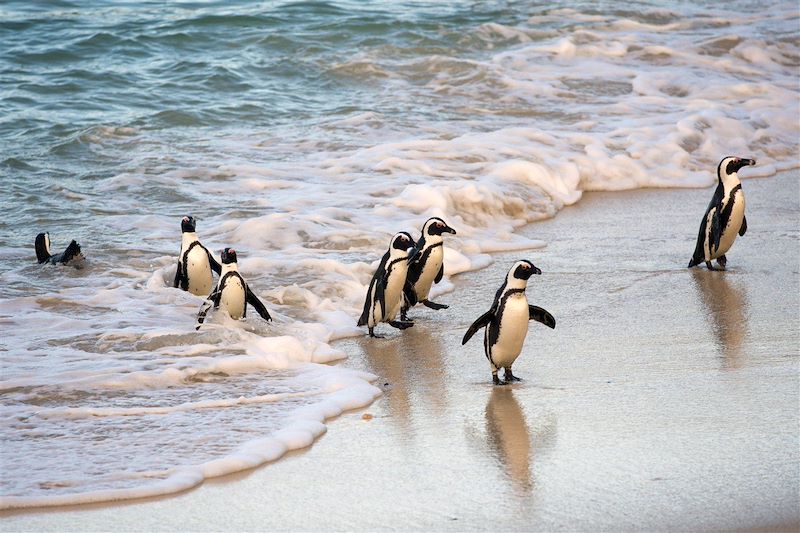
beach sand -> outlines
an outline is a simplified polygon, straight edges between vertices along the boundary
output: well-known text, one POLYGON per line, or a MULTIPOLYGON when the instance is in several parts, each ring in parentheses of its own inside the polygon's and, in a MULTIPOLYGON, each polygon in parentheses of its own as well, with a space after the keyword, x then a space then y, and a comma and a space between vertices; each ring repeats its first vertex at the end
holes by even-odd
POLYGON ((525 235, 548 242, 547 249, 498 255, 490 268, 454 277, 455 291, 435 299, 452 307, 443 311, 414 308, 415 327, 401 333, 381 325, 387 339, 352 338, 336 344, 350 355, 345 365, 375 373, 385 394, 368 408, 341 415, 312 447, 250 472, 213 480, 183 494, 145 501, 2 514, 2 530, 115 530, 138 531, 191 530, 516 530, 796 530, 800 522, 800 384, 798 369, 800 330, 800 181, 796 172, 772 178, 744 180, 749 231, 729 251, 727 273, 687 268, 702 215, 713 189, 591 193, 553 219, 525 227, 525 235), (544 272, 529 282, 528 301, 549 310, 558 320, 555 331, 532 322, 523 352, 513 368, 523 383, 495 388, 478 334, 463 348, 460 341, 471 321, 486 310, 512 261, 525 257, 544 272))

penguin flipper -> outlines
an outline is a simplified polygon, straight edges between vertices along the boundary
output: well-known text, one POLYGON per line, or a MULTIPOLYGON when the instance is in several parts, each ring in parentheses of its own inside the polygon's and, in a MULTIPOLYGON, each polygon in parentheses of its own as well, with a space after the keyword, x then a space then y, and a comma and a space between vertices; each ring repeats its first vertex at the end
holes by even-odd
POLYGON ((211 268, 217 275, 221 275, 221 265, 216 260, 211 252, 203 246, 208 256, 209 262, 211 268))
POLYGON ((742 224, 739 230, 738 235, 741 236, 745 235, 745 234, 747 230, 747 225, 746 216, 743 215, 743 219, 742 224))
POLYGON ((200 328, 204 321, 208 312, 212 306, 217 308, 219 301, 219 299, 221 292, 215 289, 201 305, 200 309, 198 313, 198 326, 197 324, 196 329, 200 328))
POLYGON ((709 247, 709 251, 713 254, 719 247, 720 242, 722 233, 722 226, 720 218, 720 213, 717 208, 712 216, 709 247))
POLYGON ((529 305, 529 319, 539 322, 553 329, 555 328, 556 322, 553 316, 549 312, 542 308, 533 305, 529 305))
POLYGON ((182 280, 182 268, 181 263, 182 262, 178 261, 176 272, 173 285, 174 288, 178 288, 182 280))
POLYGON ((415 306, 418 302, 417 295, 414 286, 413 282, 407 279, 404 287, 403 292, 406 302, 408 308, 415 306))
POLYGON ((260 300, 251 290, 248 285, 246 288, 246 302, 252 306, 264 320, 268 321, 272 321, 272 318, 264 305, 260 300))
POLYGON ((462 340, 462 345, 466 344, 469 340, 476 332, 482 328, 487 326, 490 322, 494 316, 493 310, 489 310, 473 322, 468 329, 464 336, 462 340))
POLYGON ((444 265, 442 264, 438 273, 434 280, 434 282, 438 284, 443 278, 444 270, 444 265))
POLYGON ((384 294, 385 284, 385 269, 390 255, 388 250, 382 258, 371 280, 367 293, 362 313, 356 325, 361 326, 368 325, 370 313, 374 305, 380 303, 382 310, 385 309, 385 298, 384 294))

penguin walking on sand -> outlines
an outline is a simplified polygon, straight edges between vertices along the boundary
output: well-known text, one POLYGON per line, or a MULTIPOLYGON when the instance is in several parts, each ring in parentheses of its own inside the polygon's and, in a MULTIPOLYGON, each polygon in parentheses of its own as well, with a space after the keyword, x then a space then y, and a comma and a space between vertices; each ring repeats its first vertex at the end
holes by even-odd
POLYGON ((509 271, 504 282, 498 290, 490 310, 479 317, 468 329, 462 340, 462 346, 480 329, 485 327, 484 344, 485 354, 491 366, 494 385, 504 384, 521 380, 512 374, 512 365, 520 353, 526 336, 529 320, 534 320, 554 329, 556 324, 554 317, 544 309, 528 304, 525 293, 528 279, 534 274, 541 275, 541 270, 525 259, 515 263, 509 271), (500 368, 505 369, 504 382, 500 381, 497 374, 500 368))
POLYGON ((198 296, 203 296, 209 293, 213 287, 213 279, 212 270, 219 275, 221 271, 221 267, 209 250, 200 243, 196 231, 196 219, 191 216, 184 216, 181 221, 182 239, 181 248, 174 282, 174 286, 198 296))
POLYGON ((444 255, 443 246, 443 233, 457 234, 455 230, 446 224, 441 218, 434 217, 427 220, 423 226, 421 236, 416 245, 419 254, 409 265, 407 281, 404 291, 404 302, 401 311, 401 320, 407 320, 407 310, 420 302, 427 307, 435 310, 448 309, 447 305, 433 302, 427 299, 433 283, 438 283, 442 280, 444 271, 443 259, 444 255))
POLYGON ((65 251, 55 255, 51 253, 49 232, 38 233, 35 239, 35 249, 38 263, 62 264, 79 267, 85 258, 81 251, 81 246, 73 238, 65 250, 65 251))
POLYGON ((370 283, 367 293, 362 314, 358 321, 357 326, 368 326, 369 337, 382 338, 373 332, 377 323, 386 322, 392 326, 401 330, 413 326, 413 322, 395 319, 403 303, 403 290, 406 282, 409 263, 413 260, 417 253, 414 240, 408 232, 399 232, 392 237, 389 249, 384 255, 370 283))
POLYGON ((212 305, 215 309, 221 307, 227 312, 230 317, 236 320, 246 317, 247 304, 252 305, 262 318, 267 321, 272 321, 271 316, 264 305, 250 289, 238 271, 236 251, 230 248, 225 248, 221 255, 222 264, 220 278, 216 287, 210 294, 198 313, 198 325, 195 329, 199 329, 212 305))
POLYGON ((745 199, 737 171, 744 166, 751 166, 756 164, 756 160, 730 156, 722 159, 717 168, 718 184, 712 199, 701 222, 695 251, 688 265, 689 268, 704 262, 709 270, 718 270, 712 266, 711 261, 715 258, 721 270, 725 270, 727 259, 725 254, 731 247, 737 235, 743 236, 747 229, 747 223, 745 215, 745 199))

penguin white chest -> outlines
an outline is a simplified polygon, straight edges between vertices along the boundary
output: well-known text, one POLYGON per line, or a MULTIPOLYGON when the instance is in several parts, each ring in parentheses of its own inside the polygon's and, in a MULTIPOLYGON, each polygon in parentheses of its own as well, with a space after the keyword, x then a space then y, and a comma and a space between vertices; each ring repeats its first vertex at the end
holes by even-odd
POLYGON ((432 248, 422 271, 414 287, 418 299, 421 300, 427 299, 434 280, 441 268, 443 260, 443 251, 442 246, 437 246, 432 248))
POLYGON ((205 296, 209 294, 213 286, 212 272, 206 251, 199 246, 194 246, 186 256, 186 263, 185 267, 188 278, 188 291, 199 296, 205 296))
POLYGON ((745 208, 745 199, 740 189, 729 201, 734 203, 733 204, 728 224, 723 229, 718 250, 715 258, 725 254, 731 247, 735 240, 743 221, 745 208))
POLYGON ((220 307, 224 309, 232 318, 238 320, 244 316, 245 308, 245 290, 239 277, 232 277, 227 280, 220 297, 220 307))
POLYGON ((499 323, 499 334, 496 342, 491 348, 491 356, 493 363, 499 367, 510 366, 520 354, 528 330, 529 312, 528 303, 524 294, 514 294, 507 299, 499 323))
POLYGON ((394 320, 400 310, 402 303, 402 293, 405 283, 407 275, 407 265, 404 260, 394 265, 391 271, 385 288, 384 295, 385 307, 384 320, 394 320))

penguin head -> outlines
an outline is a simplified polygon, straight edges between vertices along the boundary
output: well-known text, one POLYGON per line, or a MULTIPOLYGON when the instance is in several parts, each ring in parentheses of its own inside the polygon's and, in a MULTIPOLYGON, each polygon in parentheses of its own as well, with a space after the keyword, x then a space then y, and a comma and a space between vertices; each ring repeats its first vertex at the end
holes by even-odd
POLYGON ((222 250, 221 256, 221 260, 222 264, 237 264, 237 258, 236 251, 231 248, 227 247, 222 250))
POLYGON ((189 232, 196 232, 196 220, 194 217, 187 215, 182 218, 181 225, 182 232, 186 233, 189 232))
POLYGON ((742 167, 755 165, 756 163, 755 159, 750 159, 733 156, 727 156, 720 161, 717 173, 719 181, 723 181, 727 177, 736 174, 742 167))
POLYGON ((527 280, 534 274, 540 275, 542 271, 533 264, 533 263, 527 260, 520 260, 512 267, 511 272, 514 279, 527 280))
POLYGON ((35 239, 35 249, 37 257, 37 261, 40 263, 47 261, 51 257, 49 232, 44 232, 38 234, 35 239))
POLYGON ((407 256, 409 263, 419 252, 415 247, 416 243, 412 236, 407 232, 399 232, 393 236, 390 246, 390 254, 396 257, 401 256, 397 251, 407 252, 407 256))
POLYGON ((455 230, 447 225, 441 218, 433 217, 426 221, 423 227, 423 234, 427 236, 435 236, 445 233, 457 234, 455 230))

